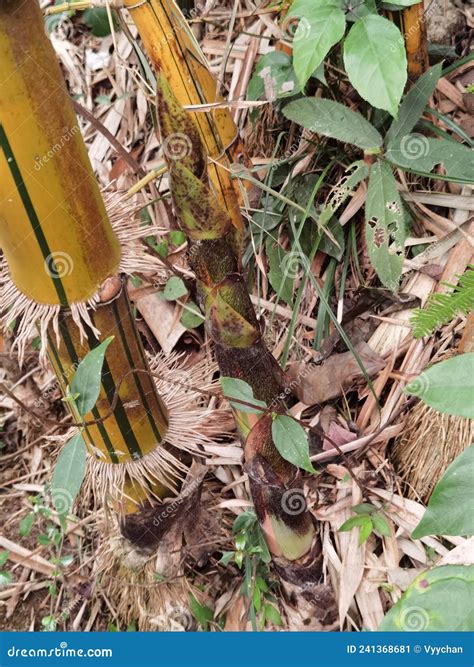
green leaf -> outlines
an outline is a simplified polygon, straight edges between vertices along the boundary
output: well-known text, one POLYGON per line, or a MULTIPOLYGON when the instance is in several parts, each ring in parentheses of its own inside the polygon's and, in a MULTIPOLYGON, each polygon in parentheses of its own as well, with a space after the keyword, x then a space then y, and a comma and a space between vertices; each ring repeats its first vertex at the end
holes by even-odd
POLYGON ((352 144, 364 150, 379 148, 383 142, 381 135, 362 115, 337 102, 331 100, 316 98, 304 98, 290 102, 284 107, 283 114, 289 119, 312 131, 338 140, 343 142, 352 144))
POLYGON ((12 574, 8 571, 0 571, 0 588, 5 586, 12 582, 12 574))
POLYGON ((276 448, 284 459, 297 466, 309 472, 316 472, 309 458, 309 448, 307 435, 303 427, 299 424, 291 417, 284 415, 276 414, 272 422, 272 435, 276 448))
POLYGON ((357 3, 351 2, 345 5, 347 13, 346 18, 348 21, 353 22, 370 14, 377 14, 376 0, 360 0, 357 3))
POLYGON ((258 413, 262 411, 259 408, 266 409, 266 404, 262 401, 258 400, 254 397, 252 388, 245 381, 235 378, 221 376, 220 382, 223 389, 224 395, 230 402, 233 407, 241 412, 252 413, 258 413), (237 402, 233 402, 232 399, 236 399, 256 406, 255 407, 245 405, 237 402))
POLYGON ((360 531, 358 541, 359 545, 363 544, 369 537, 373 530, 373 523, 372 518, 366 516, 366 522, 360 526, 360 531))
POLYGON ((278 610, 273 605, 269 604, 265 604, 264 607, 263 612, 266 620, 273 624, 273 625, 280 626, 283 624, 281 617, 278 610))
MULTIPOLYGON (((86 9, 83 14, 83 18, 86 25, 90 28, 93 35, 99 37, 104 37, 111 34, 111 30, 106 7, 105 8, 86 9)), ((112 11, 112 20, 115 31, 119 26, 119 24, 115 17, 114 13, 112 11)))
MULTIPOLYGON (((404 136, 399 142, 391 144, 386 153, 386 159, 396 165, 415 173, 430 174, 436 166, 443 165, 446 173, 446 177, 452 180, 459 180, 463 182, 472 181, 472 175, 474 171, 474 152, 469 148, 455 141, 427 137, 417 133, 413 133, 404 136)), ((436 173, 432 176, 436 179, 436 173)))
POLYGON ((362 161, 356 161, 347 168, 343 176, 333 188, 328 198, 319 218, 319 225, 322 226, 328 222, 359 184, 369 176, 369 166, 362 161))
POLYGON ((85 475, 86 467, 86 447, 81 431, 71 438, 63 447, 58 457, 52 478, 51 487, 51 494, 54 505, 60 517, 66 517, 69 512, 80 489, 85 475))
POLYGON ((273 238, 269 236, 266 241, 265 247, 267 256, 269 261, 269 269, 268 278, 271 285, 279 297, 284 300, 288 305, 292 303, 293 284, 295 277, 295 272, 292 268, 292 253, 284 250, 279 244, 274 242, 273 238))
POLYGON ((0 567, 3 567, 8 560, 10 552, 8 551, 3 551, 1 552, 0 553, 0 567))
POLYGON ((302 88, 316 69, 320 65, 332 46, 343 38, 345 27, 345 15, 341 8, 340 0, 302 0, 295 0, 292 5, 285 21, 288 25, 288 19, 296 17, 301 19, 293 37, 293 59, 295 72, 302 88))
POLYGON ((403 261, 403 245, 405 237, 405 228, 402 204, 391 169, 386 163, 379 161, 371 167, 365 208, 366 216, 366 239, 370 259, 383 285, 393 291, 397 291, 402 269, 403 261))
POLYGON ((71 385, 71 395, 79 395, 75 402, 79 414, 82 418, 93 409, 99 395, 102 369, 106 350, 112 341, 114 337, 110 336, 88 353, 79 365, 74 375, 71 385))
POLYGON ((431 293, 424 308, 415 309, 410 322, 413 328, 413 334, 415 338, 419 338, 433 332, 433 330, 452 321, 459 313, 467 314, 474 309, 474 265, 470 265, 466 269, 465 273, 460 277, 457 285, 450 285, 451 291, 444 293, 431 293))
POLYGON ((474 445, 471 445, 459 456, 449 466, 439 482, 437 483, 429 500, 428 506, 424 515, 412 534, 412 538, 417 539, 429 535, 469 536, 474 534, 474 505, 472 493, 472 485, 474 478, 474 445))
POLYGON ((44 631, 51 632, 55 631, 57 626, 57 623, 53 615, 49 615, 47 616, 46 616, 41 619, 41 623, 44 629, 44 631))
POLYGON ((474 627, 473 605, 474 593, 474 566, 448 565, 434 568, 419 575, 407 589, 400 599, 386 615, 378 629, 380 631, 411 631, 415 632, 426 631, 472 631, 474 627))
POLYGON ((338 530, 340 532, 346 532, 351 530, 355 527, 360 527, 366 524, 370 520, 370 516, 365 514, 363 515, 358 515, 350 518, 344 522, 338 530))
POLYGON ((31 512, 24 517, 21 521, 19 525, 19 532, 20 536, 24 537, 28 536, 31 532, 35 519, 35 513, 31 512))
POLYGON ((234 559, 235 553, 234 551, 230 551, 226 552, 223 552, 223 553, 219 561, 221 563, 225 566, 226 566, 234 559))
POLYGON ((429 100, 435 89, 442 72, 442 62, 430 68, 430 69, 418 79, 416 83, 404 98, 400 106, 397 119, 393 121, 388 131, 386 138, 386 146, 396 145, 406 135, 412 130, 420 118, 429 100))
POLYGON ((394 118, 397 114, 398 107, 407 79, 407 63, 403 36, 395 24, 387 19, 377 15, 370 15, 354 23, 344 43, 344 62, 346 71, 350 80, 360 95, 374 107, 388 111, 394 118))
POLYGON ((373 528, 381 535, 389 537, 391 533, 389 525, 387 521, 384 517, 379 514, 374 514, 370 517, 372 518, 373 528))
POLYGON ((189 593, 190 610, 192 614, 203 630, 207 630, 209 624, 213 619, 214 615, 212 609, 204 605, 200 604, 196 597, 195 597, 193 593, 189 593))
POLYGON ((405 389, 407 393, 418 397, 431 407, 443 413, 474 419, 474 353, 461 354, 436 364, 429 368, 407 385, 405 389))
POLYGON ((362 503, 360 504, 352 507, 351 510, 357 514, 372 514, 377 511, 377 508, 373 505, 369 503, 362 503))
POLYGON ((164 296, 166 300, 173 301, 178 299, 183 296, 187 294, 188 291, 182 279, 176 276, 172 276, 168 281, 165 286, 164 291, 164 296))
POLYGON ((234 521, 232 531, 234 535, 242 531, 248 531, 251 527, 255 525, 256 521, 256 517, 255 513, 251 510, 247 510, 238 515, 234 521))
POLYGON ((171 230, 169 233, 169 237, 170 243, 174 246, 178 247, 184 244, 186 240, 186 237, 184 233, 180 230, 171 230))
POLYGON ((282 51, 273 51, 262 56, 259 61, 255 69, 255 72, 250 80, 247 92, 247 98, 251 100, 256 100, 263 98, 270 100, 287 97, 298 93, 302 90, 298 82, 294 71, 291 57, 282 51))
POLYGON ((180 321, 182 325, 188 329, 192 329, 198 327, 204 322, 204 318, 200 310, 196 304, 191 301, 186 301, 186 307, 184 310, 180 321))
POLYGON ((256 586, 255 588, 252 595, 252 602, 255 609, 256 613, 259 613, 261 606, 262 598, 260 590, 256 586))

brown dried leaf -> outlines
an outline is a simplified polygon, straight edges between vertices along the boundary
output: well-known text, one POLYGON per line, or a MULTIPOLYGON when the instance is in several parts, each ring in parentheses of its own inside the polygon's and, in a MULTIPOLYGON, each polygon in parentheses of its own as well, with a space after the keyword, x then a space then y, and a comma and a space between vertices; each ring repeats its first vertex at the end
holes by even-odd
MULTIPOLYGON (((300 380, 293 388, 294 393, 300 401, 307 405, 321 404, 338 396, 351 387, 355 380, 362 378, 363 374, 351 352, 334 355, 302 377, 301 368, 302 364, 295 364, 290 367, 288 374, 292 380, 299 376, 300 380)), ((385 367, 385 361, 376 354, 372 350, 366 343, 361 343, 355 347, 370 378, 385 367)))

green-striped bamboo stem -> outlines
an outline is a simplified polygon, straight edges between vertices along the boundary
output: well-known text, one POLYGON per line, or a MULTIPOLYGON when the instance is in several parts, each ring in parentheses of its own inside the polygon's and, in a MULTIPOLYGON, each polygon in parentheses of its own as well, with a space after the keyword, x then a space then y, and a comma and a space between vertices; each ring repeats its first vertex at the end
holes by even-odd
MULTIPOLYGON (((197 279, 200 301, 205 314, 208 331, 215 344, 216 354, 221 374, 245 380, 252 388, 256 398, 264 401, 276 411, 285 409, 280 398, 283 390, 283 380, 277 363, 264 344, 249 294, 239 268, 239 259, 230 238, 232 224, 229 215, 219 203, 208 181, 206 153, 194 120, 181 106, 162 72, 158 77, 158 114, 162 141, 179 132, 187 137, 189 150, 185 153, 168 158, 170 185, 175 211, 183 230, 190 241, 190 260, 197 279)), ((245 444, 244 455, 256 511, 271 551, 276 556, 291 560, 303 557, 310 549, 314 530, 310 514, 302 506, 295 512, 287 502, 300 483, 299 471, 280 456, 271 439, 271 415, 260 417, 236 410, 236 421, 245 444)), ((304 501, 300 490, 300 502, 304 501)))
POLYGON ((135 518, 140 524, 140 513, 148 508, 144 502, 146 497, 170 495, 172 486, 176 487, 179 468, 185 468, 163 443, 167 433, 168 414, 151 378, 119 272, 122 260, 120 244, 114 233, 88 159, 86 149, 51 45, 44 32, 43 18, 36 0, 7 0, 0 5, 0 80, 2 87, 0 106, 0 240, 11 274, 7 295, 17 294, 26 305, 20 316, 23 322, 39 317, 42 334, 48 326, 49 354, 60 384, 64 391, 80 359, 99 342, 98 331, 102 339, 113 334, 114 340, 107 350, 99 402, 87 419, 100 421, 86 429, 87 446, 110 490, 119 481, 118 510, 128 516, 125 528, 132 535, 135 518), (91 299, 97 309, 86 309, 91 299))

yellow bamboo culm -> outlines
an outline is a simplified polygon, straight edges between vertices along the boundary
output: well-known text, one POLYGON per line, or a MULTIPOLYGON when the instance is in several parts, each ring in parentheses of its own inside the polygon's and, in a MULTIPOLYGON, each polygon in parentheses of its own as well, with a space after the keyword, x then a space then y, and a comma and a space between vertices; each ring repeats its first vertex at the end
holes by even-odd
MULTIPOLYGON (((184 16, 174 0, 148 0, 140 4, 133 0, 124 0, 124 5, 129 11, 133 20, 137 27, 146 52, 156 72, 161 72, 171 84, 179 103, 185 107, 200 105, 210 105, 224 101, 217 94, 217 84, 184 16)), ((240 211, 240 195, 237 184, 233 181, 228 171, 233 161, 239 160, 240 143, 237 129, 228 108, 223 106, 204 111, 200 111, 192 113, 208 156, 211 160, 209 167, 209 175, 221 202, 230 213, 235 228, 242 234, 243 223, 240 211)), ((175 154, 180 157, 183 151, 190 150, 190 146, 185 136, 178 133, 169 139, 164 149, 171 157, 175 154)))
POLYGON ((30 0, 9 0, 0 4, 0 81, 2 92, 0 103, 0 214, 2 229, 1 242, 13 282, 24 295, 38 303, 65 305, 90 299, 96 293, 105 277, 116 273, 120 262, 120 245, 114 234, 92 171, 80 130, 53 50, 44 32, 42 15, 37 2, 30 0))
POLYGON ((85 145, 51 44, 45 35, 42 14, 36 0, 10 0, 0 4, 0 79, 2 90, 0 105, 0 241, 7 261, 2 268, 0 306, 5 318, 18 316, 23 349, 37 325, 64 395, 81 360, 107 336, 114 336, 105 358, 98 405, 84 419, 98 422, 85 428, 84 436, 89 452, 97 498, 102 499, 113 491, 122 511, 129 512, 139 507, 143 499, 152 495, 162 498, 177 490, 187 470, 176 449, 163 443, 168 433, 169 415, 151 376, 120 272, 146 268, 148 260, 137 240, 131 209, 110 200, 108 214, 89 162, 85 145))

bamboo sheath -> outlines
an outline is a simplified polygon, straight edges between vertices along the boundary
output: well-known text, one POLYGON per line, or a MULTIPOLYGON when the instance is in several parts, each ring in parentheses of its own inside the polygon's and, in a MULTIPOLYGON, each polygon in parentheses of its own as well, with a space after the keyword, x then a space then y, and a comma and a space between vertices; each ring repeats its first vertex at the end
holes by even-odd
MULTIPOLYGON (((204 57, 181 11, 174 0, 147 0, 139 4, 134 0, 124 0, 124 6, 128 8, 132 18, 136 25, 146 51, 156 72, 161 72, 172 84, 177 100, 181 106, 213 104, 224 101, 217 94, 217 86, 204 57)), ((229 172, 232 162, 243 159, 242 151, 237 129, 228 108, 218 107, 207 111, 191 112, 208 156, 211 160, 209 167, 209 175, 221 204, 229 211, 233 224, 239 233, 243 233, 243 224, 240 212, 240 194, 236 183, 231 177, 229 172)), ((176 132, 174 136, 169 137, 164 150, 172 157, 188 149, 187 143, 181 132, 176 132)))

